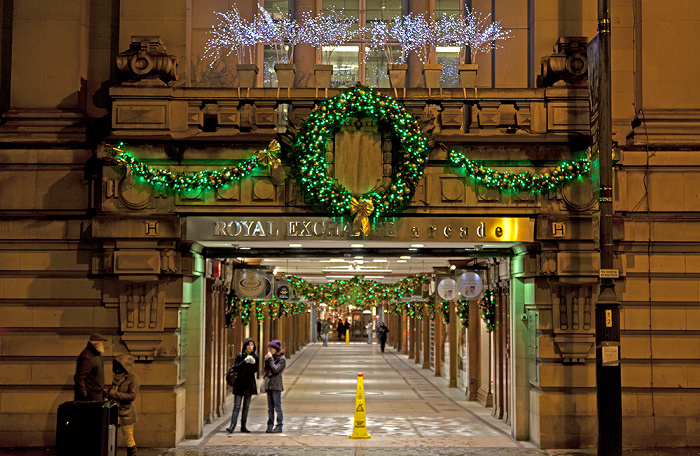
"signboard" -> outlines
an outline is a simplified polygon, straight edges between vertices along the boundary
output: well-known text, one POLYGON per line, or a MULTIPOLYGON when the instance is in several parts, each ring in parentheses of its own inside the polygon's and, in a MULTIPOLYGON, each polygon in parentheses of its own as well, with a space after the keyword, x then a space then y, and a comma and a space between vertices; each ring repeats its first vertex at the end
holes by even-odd
POLYGON ((244 269, 242 270, 236 270, 234 276, 234 288, 237 294, 242 298, 259 299, 263 299, 268 298, 272 290, 272 285, 271 280, 267 278, 264 272, 251 269, 244 269))
POLYGON ((599 278, 619 278, 619 270, 617 269, 600 269, 599 272, 599 278))
POLYGON ((396 218, 384 217, 374 220, 371 231, 367 235, 353 233, 352 218, 304 217, 246 217, 211 216, 207 217, 187 217, 185 225, 185 239, 195 241, 284 241, 297 242, 305 240, 389 240, 413 242, 430 241, 465 242, 530 242, 534 240, 534 219, 510 217, 416 217, 396 218))
POLYGON ((483 290, 483 282, 479 274, 475 272, 465 272, 458 277, 457 282, 457 290, 461 296, 468 299, 477 297, 483 290))
POLYGON ((599 79, 599 44, 598 35, 587 44, 588 79, 589 93, 590 113, 591 157, 590 155, 591 167, 591 173, 593 185, 593 191, 597 196, 600 188, 599 143, 599 108, 600 102, 599 79))
POLYGON ((285 301, 289 301, 291 297, 291 290, 289 284, 286 280, 275 279, 274 283, 275 285, 275 297, 280 300, 285 301))
POLYGON ((446 278, 441 280, 438 284, 438 294, 440 298, 446 301, 454 301, 457 297, 457 288, 455 280, 450 278, 446 278))

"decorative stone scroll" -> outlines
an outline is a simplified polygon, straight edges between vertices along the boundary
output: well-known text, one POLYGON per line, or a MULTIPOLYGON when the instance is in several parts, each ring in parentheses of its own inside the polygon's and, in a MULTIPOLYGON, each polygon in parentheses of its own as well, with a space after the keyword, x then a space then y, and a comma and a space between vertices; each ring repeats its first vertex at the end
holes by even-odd
POLYGON ((557 41, 556 46, 557 52, 554 53, 541 59, 541 74, 538 78, 537 84, 540 88, 554 85, 557 81, 562 81, 567 85, 575 85, 587 82, 588 63, 586 50, 588 39, 587 37, 560 37, 557 41))
POLYGON ((130 48, 117 56, 116 62, 120 77, 124 80, 141 85, 165 85, 172 81, 177 80, 178 72, 178 60, 176 56, 167 54, 163 41, 157 36, 132 36, 130 48))

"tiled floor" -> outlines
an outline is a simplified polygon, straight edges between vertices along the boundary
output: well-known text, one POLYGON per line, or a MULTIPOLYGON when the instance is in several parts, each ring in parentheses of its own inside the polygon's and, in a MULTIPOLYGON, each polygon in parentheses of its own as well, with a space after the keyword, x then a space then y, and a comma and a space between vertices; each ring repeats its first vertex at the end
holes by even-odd
POLYGON ((434 379, 432 372, 424 371, 404 356, 389 348, 382 355, 377 346, 364 343, 329 343, 328 348, 314 343, 298 353, 284 375, 285 390, 283 396, 284 434, 266 434, 267 408, 265 396, 256 397, 251 404, 247 427, 253 432, 249 434, 224 432, 229 419, 218 421, 202 440, 185 442, 165 455, 186 455, 188 450, 215 451, 217 447, 225 447, 234 454, 269 454, 270 447, 276 447, 285 454, 297 454, 294 449, 314 449, 317 454, 474 454, 466 449, 501 449, 501 452, 482 452, 478 454, 543 454, 527 443, 511 440, 504 425, 491 418, 487 410, 464 399, 463 391, 445 389, 445 379, 434 379), (348 439, 352 429, 357 373, 363 373, 367 416, 367 429, 372 437, 367 440, 348 439))
MULTIPOLYGON (((445 379, 434 377, 432 371, 422 369, 411 360, 390 348, 382 355, 377 345, 332 343, 326 348, 317 343, 308 346, 292 357, 284 376, 285 391, 283 396, 284 434, 266 434, 267 408, 264 395, 253 399, 248 420, 249 434, 224 432, 230 418, 225 416, 205 427, 203 439, 182 442, 176 449, 139 449, 138 456, 188 456, 261 455, 298 456, 306 455, 353 456, 385 455, 390 456, 479 455, 528 456, 543 455, 594 456, 595 450, 540 451, 527 442, 516 442, 509 437, 508 428, 490 415, 490 411, 473 402, 466 401, 462 389, 448 388, 445 379), (367 416, 367 428, 372 437, 367 440, 348 439, 352 429, 357 373, 363 373, 367 416)), ((671 450, 625 450, 624 456, 700 456, 700 449, 687 448, 671 450)), ((0 449, 0 456, 50 456, 54 454, 53 448, 37 449, 0 449)), ((125 454, 125 450, 120 448, 118 455, 125 454)))

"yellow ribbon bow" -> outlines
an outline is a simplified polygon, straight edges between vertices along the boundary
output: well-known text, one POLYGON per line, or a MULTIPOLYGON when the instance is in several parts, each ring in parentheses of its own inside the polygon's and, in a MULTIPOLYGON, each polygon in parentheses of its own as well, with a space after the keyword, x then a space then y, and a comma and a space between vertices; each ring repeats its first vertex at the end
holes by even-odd
POLYGON ((277 140, 272 140, 266 149, 260 150, 255 152, 255 156, 258 160, 258 164, 269 166, 271 179, 273 183, 279 185, 284 182, 285 174, 281 161, 278 157, 278 154, 280 150, 280 146, 277 140))
POLYGON ((374 212, 373 204, 371 200, 363 200, 359 201, 352 197, 351 203, 352 213, 356 216, 353 220, 353 233, 358 234, 361 232, 366 235, 370 230, 369 216, 374 212))

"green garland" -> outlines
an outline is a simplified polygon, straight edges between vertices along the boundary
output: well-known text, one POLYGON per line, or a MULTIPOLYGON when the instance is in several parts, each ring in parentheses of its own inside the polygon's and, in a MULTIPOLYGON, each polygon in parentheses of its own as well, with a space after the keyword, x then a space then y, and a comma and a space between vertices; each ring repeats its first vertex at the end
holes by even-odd
POLYGON ((240 299, 233 290, 227 295, 225 312, 226 320, 226 326, 230 327, 236 319, 240 318, 242 326, 248 325, 251 319, 253 310, 259 319, 263 319, 266 315, 271 320, 297 315, 305 312, 307 307, 305 303, 299 302, 291 302, 274 298, 271 300, 251 300, 247 298, 240 299))
POLYGON ((392 213, 400 213, 408 203, 422 175, 429 151, 428 140, 413 117, 401 104, 391 97, 382 95, 371 88, 359 86, 324 101, 304 122, 296 139, 293 156, 299 183, 308 202, 334 215, 358 215, 366 219, 392 213), (327 145, 342 125, 354 122, 365 117, 377 125, 380 131, 388 133, 399 147, 395 153, 391 185, 359 195, 353 195, 328 174, 326 157, 327 145))
POLYGON ((281 166, 276 154, 279 150, 279 146, 276 140, 273 140, 268 147, 255 153, 255 155, 232 167, 225 167, 220 170, 211 171, 207 170, 191 173, 178 172, 162 168, 155 168, 136 159, 129 153, 122 150, 123 142, 117 147, 111 147, 111 160, 119 166, 125 168, 128 176, 132 174, 140 178, 145 182, 153 187, 177 193, 185 193, 197 190, 216 189, 228 186, 241 180, 259 166, 266 165, 273 169, 281 166))
MULTIPOLYGON (((363 86, 358 86, 324 101, 309 116, 296 136, 290 156, 297 180, 308 203, 336 216, 355 216, 354 232, 363 231, 366 235, 370 228, 370 219, 385 215, 401 213, 408 204, 422 176, 429 152, 428 139, 410 113, 395 99, 363 86), (395 150, 393 158, 391 184, 360 195, 354 195, 328 174, 326 154, 328 144, 343 125, 355 123, 363 119, 375 123, 380 131, 391 138, 395 150)), ((134 174, 152 187, 179 194, 225 187, 240 181, 260 166, 269 166, 272 182, 282 183, 285 171, 279 158, 280 146, 274 139, 269 146, 234 166, 212 171, 206 170, 193 173, 187 173, 152 167, 122 149, 123 143, 116 147, 106 146, 113 162, 125 169, 128 177, 134 174)), ((590 161, 586 158, 565 162, 549 171, 539 174, 495 171, 479 162, 468 159, 461 152, 450 150, 449 160, 483 186, 507 192, 531 192, 535 194, 550 191, 590 172, 590 161)))
POLYGON ((484 297, 481 298, 478 303, 479 305, 479 313, 481 318, 484 322, 486 324, 487 332, 490 332, 494 330, 496 325, 495 308, 497 305, 495 302, 495 295, 493 291, 490 290, 485 292, 484 297))
POLYGON ((464 328, 469 326, 469 300, 458 300, 456 306, 456 314, 460 319, 464 328))
POLYGON ((517 174, 510 172, 500 172, 484 166, 478 162, 468 159, 460 152, 452 150, 448 154, 451 162, 467 172, 472 178, 486 187, 508 192, 531 192, 537 194, 557 188, 576 178, 581 177, 590 172, 590 162, 587 158, 566 162, 547 172, 536 175, 529 172, 524 172, 517 174))
POLYGON ((358 308, 367 309, 378 303, 387 303, 399 301, 406 296, 412 296, 415 290, 419 290, 425 277, 424 275, 408 276, 394 284, 387 285, 357 276, 347 280, 337 280, 327 284, 311 284, 298 276, 285 276, 298 297, 304 297, 308 302, 321 303, 336 308, 350 304, 358 308))

